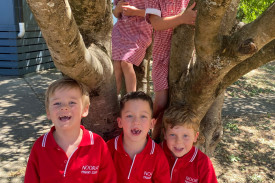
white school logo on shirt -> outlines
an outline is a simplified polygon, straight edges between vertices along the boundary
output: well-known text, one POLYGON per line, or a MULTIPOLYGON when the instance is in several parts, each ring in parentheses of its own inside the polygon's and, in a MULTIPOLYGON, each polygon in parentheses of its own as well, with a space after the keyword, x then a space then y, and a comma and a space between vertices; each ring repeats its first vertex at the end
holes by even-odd
POLYGON ((197 183, 198 181, 198 179, 194 178, 193 178, 186 176, 185 183, 197 183))
POLYGON ((98 172, 99 166, 87 165, 83 165, 82 168, 81 174, 97 174, 98 172))
POLYGON ((151 179, 152 175, 152 172, 150 172, 144 171, 144 174, 143 179, 151 179))

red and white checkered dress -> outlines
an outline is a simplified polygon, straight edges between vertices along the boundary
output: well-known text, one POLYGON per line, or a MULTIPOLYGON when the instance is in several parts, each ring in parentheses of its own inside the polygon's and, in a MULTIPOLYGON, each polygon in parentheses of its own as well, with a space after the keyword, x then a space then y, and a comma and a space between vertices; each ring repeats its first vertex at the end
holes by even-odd
MULTIPOLYGON (((124 16, 122 15, 114 26, 112 32, 112 59, 116 61, 126 61, 131 63, 137 66, 139 66, 145 56, 146 50, 152 41, 152 26, 145 21, 145 17, 133 16, 124 16)), ((125 2, 129 2, 130 5, 135 7, 139 9, 145 9, 145 0, 125 0, 125 2)), ((114 5, 117 5, 118 0, 114 0, 114 5)))
MULTIPOLYGON (((153 55, 152 77, 155 91, 159 91, 163 90, 168 89, 168 75, 170 56, 171 42, 173 30, 172 28, 166 30, 154 31, 154 37, 153 50, 152 57, 153 55)), ((146 9, 146 19, 149 23, 149 15, 152 14, 162 17, 168 17, 176 15, 180 13, 185 10, 190 0, 147 0, 145 5, 146 9)))

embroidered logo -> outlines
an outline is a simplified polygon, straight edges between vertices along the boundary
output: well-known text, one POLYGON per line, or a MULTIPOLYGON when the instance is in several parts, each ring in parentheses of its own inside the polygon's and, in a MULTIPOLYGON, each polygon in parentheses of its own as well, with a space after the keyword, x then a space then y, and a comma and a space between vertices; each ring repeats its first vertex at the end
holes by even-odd
POLYGON ((99 166, 85 165, 81 167, 83 168, 82 169, 81 174, 97 174, 98 172, 99 166))
POLYGON ((186 176, 185 183, 197 183, 198 181, 198 179, 196 178, 194 178, 186 176))
POLYGON ((152 175, 152 172, 150 172, 144 171, 143 179, 151 179, 152 175))

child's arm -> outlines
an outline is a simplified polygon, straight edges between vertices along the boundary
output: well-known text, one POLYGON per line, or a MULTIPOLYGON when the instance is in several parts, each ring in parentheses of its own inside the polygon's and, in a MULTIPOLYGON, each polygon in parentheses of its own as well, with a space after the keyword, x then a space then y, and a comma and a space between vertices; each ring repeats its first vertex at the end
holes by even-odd
POLYGON ((170 183, 170 171, 168 161, 162 149, 160 147, 159 149, 161 150, 155 152, 158 153, 157 162, 155 169, 155 170, 152 177, 153 181, 153 182, 162 183, 170 183))
POLYGON ((213 183, 217 183, 217 180, 214 168, 211 161, 209 157, 208 157, 204 159, 205 160, 198 163, 199 165, 200 163, 199 167, 200 165, 199 172, 200 170, 199 182, 203 183, 207 183, 209 182, 213 183))
POLYGON ((123 2, 123 0, 120 0, 115 7, 114 11, 113 9, 113 14, 116 18, 120 18, 122 13, 123 13, 123 8, 121 7, 129 5, 129 2, 123 2))
POLYGON ((37 154, 34 148, 36 147, 33 147, 31 151, 27 165, 27 168, 26 169, 24 182, 27 183, 39 183, 40 181, 39 175, 38 172, 38 167, 36 155, 37 154))
POLYGON ((123 14, 127 16, 137 16, 144 17, 145 15, 145 10, 143 9, 139 9, 133 6, 127 5, 126 6, 122 6, 123 10, 123 14))
POLYGON ((102 138, 101 157, 99 172, 99 177, 98 182, 103 183, 116 183, 117 181, 117 176, 116 172, 111 155, 109 149, 107 145, 102 138))
POLYGON ((193 8, 195 7, 196 3, 194 2, 191 6, 182 13, 171 17, 160 17, 156 15, 151 14, 149 18, 152 25, 155 30, 165 30, 170 28, 174 28, 181 24, 188 24, 193 25, 195 24, 196 14, 197 14, 195 9, 194 11, 193 8))

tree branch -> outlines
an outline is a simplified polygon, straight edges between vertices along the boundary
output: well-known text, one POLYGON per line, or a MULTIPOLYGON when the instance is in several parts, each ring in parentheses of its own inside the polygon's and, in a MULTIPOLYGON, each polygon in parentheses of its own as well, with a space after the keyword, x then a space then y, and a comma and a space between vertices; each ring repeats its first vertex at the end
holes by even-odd
POLYGON ((207 62, 211 62, 213 56, 215 52, 220 49, 222 42, 222 37, 223 36, 219 35, 220 31, 220 26, 224 16, 227 10, 230 6, 231 0, 212 0, 210 1, 198 1, 198 13, 196 23, 195 40, 195 44, 196 50, 198 57, 201 57, 203 61, 207 62))
POLYGON ((225 38, 224 47, 222 50, 223 56, 235 57, 234 61, 237 63, 230 63, 232 64, 237 64, 242 61, 253 55, 265 45, 271 41, 275 38, 275 31, 274 27, 275 23, 275 3, 273 3, 261 16, 251 23, 244 26, 239 30, 231 36, 226 39, 225 38))
POLYGON ((86 49, 84 42, 75 21, 69 4, 67 0, 62 1, 58 0, 27 0, 28 3, 38 23, 56 66, 58 68, 65 74, 73 78, 81 78, 81 81, 91 88, 91 89, 98 88, 103 81, 110 77, 112 73, 111 62, 108 56, 102 56, 107 54, 98 47, 94 47, 90 50, 86 49))
POLYGON ((225 89, 230 85, 239 79, 239 78, 252 70, 257 68, 271 61, 275 60, 275 39, 265 46, 258 52, 251 57, 249 58, 237 65, 228 72, 225 76, 223 80, 220 85, 221 87, 217 88, 218 92, 221 90, 225 89))

